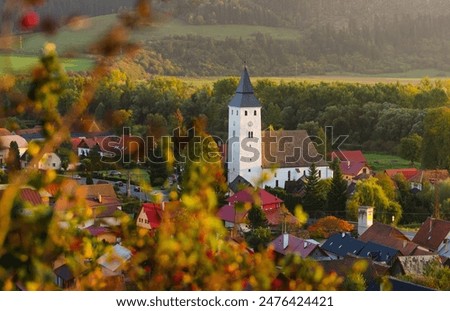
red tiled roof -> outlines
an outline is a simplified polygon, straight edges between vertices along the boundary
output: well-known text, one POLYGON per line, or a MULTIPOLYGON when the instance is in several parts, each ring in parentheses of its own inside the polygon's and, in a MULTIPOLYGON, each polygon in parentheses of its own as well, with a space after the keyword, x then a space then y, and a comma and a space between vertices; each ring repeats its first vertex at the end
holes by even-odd
POLYGON ((371 226, 360 236, 359 240, 366 242, 372 242, 399 250, 401 254, 405 256, 410 255, 415 252, 419 245, 413 242, 412 242, 401 232, 397 229, 393 227, 380 223, 376 222, 371 226))
MULTIPOLYGON (((267 219, 269 225, 275 226, 280 224, 285 221, 286 223, 293 224, 297 224, 298 220, 286 209, 281 207, 262 209, 267 219)), ((247 215, 248 210, 238 210, 235 214, 235 209, 233 204, 228 204, 221 207, 216 215, 221 219, 233 223, 242 223, 247 215)))
POLYGON ((333 160, 336 156, 342 162, 346 161, 353 162, 366 163, 367 161, 361 150, 353 150, 349 151, 333 151, 332 155, 333 160))
POLYGON ((152 203, 144 203, 142 206, 147 217, 150 225, 152 229, 155 229, 159 227, 161 223, 162 219, 162 212, 163 212, 160 204, 152 203))
POLYGON ((15 131, 16 134, 19 135, 36 134, 41 133, 42 131, 42 126, 36 126, 30 129, 20 129, 15 131))
POLYGON ((316 248, 320 247, 317 245, 292 235, 288 233, 288 246, 285 248, 283 248, 283 242, 284 238, 282 234, 270 243, 274 248, 274 251, 283 255, 291 253, 297 254, 304 258, 308 257, 316 248))
POLYGON ((405 169, 389 169, 385 170, 385 173, 391 178, 398 174, 402 174, 407 180, 409 180, 418 174, 419 170, 418 170, 415 168, 407 168, 405 169))
POLYGON ((366 165, 364 164, 366 163, 361 162, 340 162, 340 168, 343 175, 355 176, 355 178, 366 165))
POLYGON ((38 191, 33 189, 25 188, 20 190, 20 196, 21 200, 28 202, 34 205, 38 205, 43 203, 40 195, 38 191))
POLYGON ((270 225, 275 226, 285 222, 289 224, 297 224, 298 222, 297 218, 294 217, 287 209, 280 207, 278 208, 266 209, 262 208, 269 224, 270 225))
POLYGON ((226 204, 220 208, 217 214, 218 217, 223 220, 226 221, 230 222, 235 223, 235 218, 237 222, 238 223, 242 222, 245 217, 247 213, 248 212, 244 210, 240 211, 237 211, 235 215, 235 210, 234 205, 232 205, 226 204))
POLYGON ((72 138, 71 140, 72 150, 76 151, 76 150, 81 142, 82 140, 82 138, 72 138))
POLYGON ((8 135, 12 135, 12 134, 8 129, 4 128, 0 128, 0 136, 8 135))
POLYGON ((416 243, 433 251, 437 251, 441 244, 450 233, 450 222, 429 217, 422 225, 419 230, 414 237, 412 241, 416 243))
POLYGON ((237 202, 244 203, 248 202, 254 204, 260 205, 263 207, 270 204, 280 204, 284 202, 282 200, 263 189, 257 189, 256 200, 259 202, 255 202, 255 196, 251 187, 246 189, 238 192, 232 196, 227 199, 227 201, 233 203, 237 202))

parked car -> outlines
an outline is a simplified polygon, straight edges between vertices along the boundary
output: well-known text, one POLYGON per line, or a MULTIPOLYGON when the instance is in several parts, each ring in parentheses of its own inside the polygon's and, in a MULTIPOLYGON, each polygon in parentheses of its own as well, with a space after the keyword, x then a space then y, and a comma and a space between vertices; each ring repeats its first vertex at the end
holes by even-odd
POLYGON ((76 175, 72 175, 72 178, 77 180, 81 179, 81 176, 77 174, 76 175))
POLYGON ((136 192, 140 192, 141 190, 140 186, 135 186, 133 190, 136 192))
POLYGON ((120 172, 116 170, 113 170, 109 172, 109 175, 112 176, 120 176, 122 175, 121 172, 120 172))
POLYGON ((115 181, 115 185, 121 187, 125 184, 121 181, 117 181, 116 183, 115 181))

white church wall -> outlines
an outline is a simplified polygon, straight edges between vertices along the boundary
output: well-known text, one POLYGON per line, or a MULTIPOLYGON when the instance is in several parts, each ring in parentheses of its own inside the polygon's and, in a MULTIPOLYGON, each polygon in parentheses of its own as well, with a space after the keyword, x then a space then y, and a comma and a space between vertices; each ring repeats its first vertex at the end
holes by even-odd
MULTIPOLYGON (((303 176, 309 175, 309 167, 293 167, 291 168, 278 168, 273 173, 271 169, 264 169, 263 172, 269 174, 269 176, 273 176, 266 182, 265 182, 263 186, 268 186, 273 188, 277 187, 284 188, 285 186, 285 182, 291 180, 297 180, 303 176)), ((333 174, 332 170, 327 166, 318 166, 317 169, 319 173, 319 177, 322 179, 332 178, 333 174)))

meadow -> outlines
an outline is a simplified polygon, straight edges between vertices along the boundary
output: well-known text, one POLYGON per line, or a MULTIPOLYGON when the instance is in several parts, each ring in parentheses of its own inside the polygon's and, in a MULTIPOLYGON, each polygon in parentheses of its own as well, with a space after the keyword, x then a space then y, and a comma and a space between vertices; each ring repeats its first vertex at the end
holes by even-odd
MULTIPOLYGON (((412 168, 410 161, 406 160, 394 155, 383 154, 377 153, 369 153, 363 152, 371 169, 377 172, 381 172, 387 169, 406 168, 412 168)), ((420 168, 420 163, 414 163, 416 168, 420 168)))
MULTIPOLYGON (((28 72, 32 68, 37 65, 39 61, 39 57, 36 55, 8 55, 4 54, 0 56, 0 74, 4 74, 9 73, 18 74, 28 72)), ((92 66, 93 60, 86 58, 78 58, 72 59, 66 58, 62 58, 61 61, 66 71, 75 71, 73 72, 82 71, 88 71, 92 66)))

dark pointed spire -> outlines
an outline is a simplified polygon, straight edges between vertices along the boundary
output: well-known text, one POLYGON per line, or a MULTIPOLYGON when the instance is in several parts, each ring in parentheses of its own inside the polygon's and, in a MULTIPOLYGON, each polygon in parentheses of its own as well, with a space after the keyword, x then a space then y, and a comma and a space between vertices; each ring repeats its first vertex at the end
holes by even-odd
POLYGON ((236 93, 247 94, 253 94, 254 92, 250 79, 248 72, 247 66, 245 65, 244 64, 244 69, 242 74, 241 77, 239 84, 237 88, 236 93))
POLYGON ((233 98, 229 104, 229 106, 240 107, 261 107, 260 103, 254 94, 254 90, 251 83, 247 67, 244 61, 244 69, 236 91, 236 95, 233 98))

